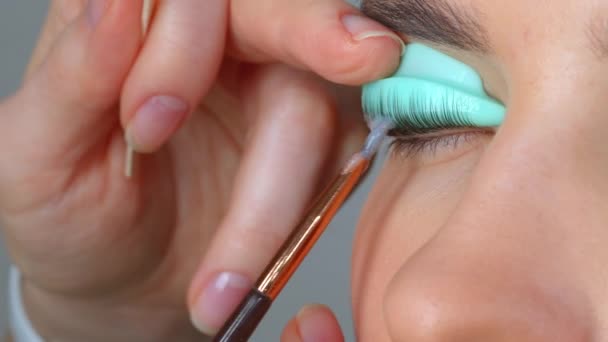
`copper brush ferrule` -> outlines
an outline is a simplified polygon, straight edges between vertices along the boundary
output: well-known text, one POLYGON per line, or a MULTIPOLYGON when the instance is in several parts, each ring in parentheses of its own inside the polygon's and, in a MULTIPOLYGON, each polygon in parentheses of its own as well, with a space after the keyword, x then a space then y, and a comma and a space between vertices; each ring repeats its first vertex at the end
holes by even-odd
POLYGON ((353 165, 349 165, 321 194, 302 221, 292 233, 259 279, 255 287, 259 292, 264 294, 273 300, 277 297, 288 281, 329 224, 336 213, 353 189, 369 165, 369 160, 361 158, 353 165))
POLYGON ((367 169, 380 141, 384 137, 390 126, 373 129, 362 151, 353 156, 339 174, 325 189, 312 205, 303 219, 292 232, 259 278, 256 284, 236 309, 233 314, 214 338, 214 342, 246 342, 253 333, 273 302, 327 227, 336 213, 353 190, 367 169))

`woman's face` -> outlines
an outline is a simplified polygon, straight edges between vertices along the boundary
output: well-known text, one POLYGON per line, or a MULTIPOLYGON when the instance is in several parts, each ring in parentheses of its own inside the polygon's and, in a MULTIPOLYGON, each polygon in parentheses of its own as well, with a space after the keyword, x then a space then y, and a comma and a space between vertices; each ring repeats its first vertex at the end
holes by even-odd
POLYGON ((402 32, 407 40, 427 43, 473 66, 481 74, 487 91, 507 105, 507 117, 494 136, 477 132, 445 131, 442 141, 403 153, 407 146, 394 146, 365 208, 356 239, 353 272, 354 317, 359 340, 372 341, 608 341, 608 1, 597 0, 366 0, 362 6, 367 14, 402 32), (466 134, 466 139, 452 139, 459 134, 466 134))

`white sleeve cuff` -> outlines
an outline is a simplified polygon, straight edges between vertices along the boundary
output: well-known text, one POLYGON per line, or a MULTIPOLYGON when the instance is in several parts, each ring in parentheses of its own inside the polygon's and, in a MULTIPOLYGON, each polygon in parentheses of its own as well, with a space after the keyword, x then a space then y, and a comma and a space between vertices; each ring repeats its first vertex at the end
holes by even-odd
POLYGON ((11 331, 14 342, 43 342, 43 340, 36 332, 26 314, 22 300, 21 287, 21 277, 19 272, 16 267, 12 266, 9 275, 9 290, 8 297, 10 314, 10 323, 11 331))

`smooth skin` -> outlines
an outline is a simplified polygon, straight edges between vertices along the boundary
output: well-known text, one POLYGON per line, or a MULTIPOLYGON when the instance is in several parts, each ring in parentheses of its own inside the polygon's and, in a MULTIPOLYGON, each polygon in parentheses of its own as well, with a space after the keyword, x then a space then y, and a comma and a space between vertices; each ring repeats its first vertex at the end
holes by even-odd
MULTIPOLYGON (((493 48, 485 54, 436 46, 478 69, 489 92, 507 104, 508 116, 496 135, 469 135, 465 143, 388 160, 364 211, 353 254, 353 304, 356 333, 359 341, 608 341, 608 230, 608 159, 606 102, 608 62, 601 48, 608 8, 602 1, 446 0, 457 6, 475 6, 493 48)), ((117 128, 113 144, 91 142, 100 128, 72 130, 66 123, 92 118, 118 126, 116 117, 133 112, 110 110, 123 92, 122 81, 104 89, 101 82, 118 64, 102 68, 126 44, 97 60, 96 68, 58 68, 82 64, 62 64, 62 46, 81 46, 68 32, 80 32, 76 26, 45 45, 55 47, 31 76, 20 91, 2 104, 1 140, 0 209, 12 256, 25 273, 27 308, 40 331, 69 340, 187 340, 195 335, 188 325, 183 301, 193 273, 198 272, 190 286, 190 308, 194 313, 204 285, 218 272, 233 271, 254 277, 298 213, 284 209, 269 196, 261 197, 264 210, 244 210, 241 198, 278 181, 249 175, 273 169, 270 162, 254 154, 257 144, 245 143, 242 154, 227 149, 225 132, 216 128, 220 118, 255 118, 248 123, 286 111, 277 94, 283 94, 287 80, 298 80, 293 87, 299 91, 317 89, 286 66, 253 67, 260 85, 238 93, 239 102, 228 102, 224 96, 219 103, 255 103, 258 115, 193 115, 165 149, 140 161, 134 182, 121 179, 123 143, 117 128), (77 91, 69 88, 68 75, 80 75, 77 91), (263 248, 248 250, 246 239, 258 241, 263 248), (200 267, 193 261, 198 254, 204 261, 200 267), (96 90, 112 93, 104 99, 96 90), (271 242, 259 236, 276 236, 271 242), (85 74, 99 67, 103 72, 85 74), (233 189, 232 196, 218 197, 233 189)), ((247 1, 231 3, 227 55, 251 61, 275 60, 309 69, 328 79, 353 85, 385 74, 396 58, 398 46, 385 37, 354 42, 338 23, 341 3, 329 1, 290 1, 288 7, 269 0, 247 7, 247 1), (289 48, 304 42, 323 42, 330 41, 320 49, 289 48), (285 16, 287 24, 277 31, 273 21, 259 19, 285 16), (331 57, 343 58, 332 68, 331 57)), ((283 341, 342 341, 336 317, 324 306, 305 307, 285 328, 283 341)), ((302 131, 294 129, 293 120, 277 126, 265 123, 253 127, 280 127, 273 133, 308 137, 329 123, 309 109, 291 112, 302 131), (315 118, 322 122, 307 128, 315 118)), ((290 151, 306 151, 297 156, 267 147, 258 149, 277 151, 261 156, 283 159, 284 167, 321 164, 323 149, 309 150, 312 139, 299 138, 290 151)), ((118 21, 136 30, 137 2, 115 2, 126 14, 106 17, 108 31, 125 33, 118 21)), ((97 25, 98 46, 112 46, 97 25)), ((355 146, 328 138, 321 146, 355 146)), ((126 63, 118 80, 128 79, 131 63, 126 63)), ((293 195, 292 203, 303 204, 308 194, 293 195)), ((252 133, 249 141, 262 141, 270 135, 252 133)), ((327 93, 314 91, 305 98, 321 98, 327 93)), ((209 315, 201 323, 213 331, 209 315)), ((327 102, 306 102, 310 109, 327 102)), ((59 31, 48 31, 44 36, 55 37, 59 31)), ((156 66, 144 75, 162 71, 156 66)))
MULTIPOLYGON (((485 134, 469 135, 463 142, 420 152, 413 156, 393 156, 389 158, 368 201, 358 228, 353 259, 353 308, 358 341, 468 341, 608 341, 608 184, 607 103, 608 85, 607 32, 608 3, 602 1, 448 0, 455 8, 470 9, 478 13, 492 48, 486 54, 436 45, 480 71, 487 90, 507 105, 507 119, 492 137, 485 134)), ((444 131, 445 136, 463 133, 444 131)))
POLYGON ((0 105, 0 223, 12 259, 22 273, 26 311, 39 333, 50 340, 73 341, 201 341, 201 336, 190 321, 206 334, 213 334, 242 295, 244 286, 256 279, 319 186, 360 144, 366 133, 356 101, 342 101, 346 95, 358 96, 350 88, 331 86, 329 81, 345 85, 357 85, 390 74, 397 64, 402 45, 393 33, 339 0, 291 1, 269 0, 259 1, 185 0, 161 1, 145 41, 141 31, 142 0, 52 0, 48 18, 22 87, 0 105), (132 179, 124 178, 125 130, 138 152, 132 179))
MULTIPOLYGON (((561 342, 608 341, 608 171, 607 116, 608 72, 608 3, 601 1, 558 0, 547 1, 507 0, 446 0, 456 8, 472 10, 479 14, 491 47, 487 54, 434 45, 477 69, 488 91, 507 105, 506 119, 495 135, 479 134, 470 129, 459 144, 446 144, 411 155, 396 153, 390 155, 367 202, 357 232, 353 256, 353 307, 357 341, 471 342, 476 341, 561 342)), ((286 335, 293 341, 309 341, 306 336, 324 336, 323 341, 342 341, 337 324, 324 307, 314 307, 288 324, 286 335), (324 335, 311 335, 310 324, 315 324, 324 335), (318 323, 323 315, 325 326, 318 323)), ((443 131, 448 138, 464 131, 443 131)))

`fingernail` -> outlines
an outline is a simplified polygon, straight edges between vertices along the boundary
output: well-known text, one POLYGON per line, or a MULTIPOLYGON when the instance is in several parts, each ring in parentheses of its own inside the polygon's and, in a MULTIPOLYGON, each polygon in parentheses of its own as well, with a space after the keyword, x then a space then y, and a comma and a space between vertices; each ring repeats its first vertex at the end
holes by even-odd
POLYGON ((106 9, 110 0, 89 0, 87 7, 87 14, 89 21, 93 27, 98 24, 106 9))
POLYGON ((369 18, 362 16, 349 14, 342 17, 343 24, 346 29, 352 36, 354 40, 359 41, 364 40, 369 38, 386 37, 391 39, 398 43, 401 49, 402 55, 405 48, 405 43, 398 35, 385 27, 369 18))
POLYGON ((238 274, 230 272, 223 272, 212 279, 204 290, 193 308, 192 319, 193 323, 197 329, 206 334, 212 335, 217 332, 250 290, 253 283, 248 277, 238 274))
POLYGON ((298 323, 298 328, 302 342, 313 342, 317 341, 326 340, 323 329, 327 322, 323 321, 324 317, 319 315, 315 315, 316 309, 321 305, 315 304, 314 304, 304 306, 296 315, 296 319, 298 323))
POLYGON ((188 107, 187 103, 173 96, 155 96, 146 101, 139 109, 127 127, 127 139, 129 144, 138 152, 151 152, 156 150, 166 142, 186 116, 188 112, 188 107))

